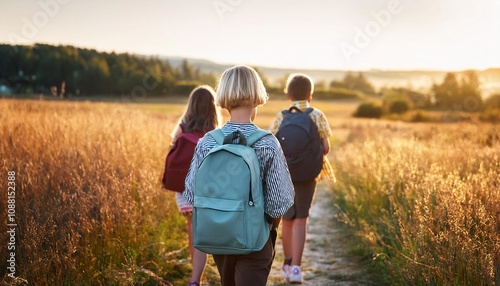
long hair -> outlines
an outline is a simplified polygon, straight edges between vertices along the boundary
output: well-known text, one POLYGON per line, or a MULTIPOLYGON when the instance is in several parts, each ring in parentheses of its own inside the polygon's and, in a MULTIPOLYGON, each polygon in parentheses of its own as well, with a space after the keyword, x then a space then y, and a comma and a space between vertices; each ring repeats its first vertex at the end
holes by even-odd
POLYGON ((184 115, 182 117, 180 122, 185 126, 186 132, 206 132, 214 129, 219 126, 219 114, 218 109, 215 104, 215 91, 209 85, 202 85, 197 87, 191 92, 184 115))

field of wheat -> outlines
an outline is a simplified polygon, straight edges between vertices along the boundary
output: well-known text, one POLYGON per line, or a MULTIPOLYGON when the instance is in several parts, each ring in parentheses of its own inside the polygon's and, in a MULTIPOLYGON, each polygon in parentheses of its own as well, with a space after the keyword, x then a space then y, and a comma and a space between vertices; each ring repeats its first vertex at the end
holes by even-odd
MULTIPOLYGON (((184 281, 189 269, 185 220, 179 215, 172 194, 161 189, 159 182, 170 138, 169 133, 182 110, 182 106, 172 106, 172 111, 162 117, 154 116, 116 104, 85 103, 0 100, 0 143, 2 186, 6 190, 0 202, 2 220, 7 218, 7 173, 12 170, 16 173, 15 216, 17 223, 15 253, 16 277, 22 277, 32 285, 88 285, 139 284, 168 277, 171 282, 184 281)), ((8 266, 6 262, 8 237, 6 224, 0 224, 2 246, 0 250, 2 274, 8 266)))
POLYGON ((391 285, 500 285, 500 128, 494 125, 480 124, 442 124, 436 125, 392 123, 362 123, 351 122, 338 127, 344 131, 345 138, 334 150, 334 161, 337 171, 338 184, 334 186, 336 201, 343 212, 343 219, 353 226, 373 254, 373 260, 382 270, 384 280, 391 285))
MULTIPOLYGON (((163 280, 182 286, 189 273, 189 267, 185 220, 178 213, 173 194, 162 190, 159 181, 170 139, 169 133, 183 110, 183 102, 172 104, 134 104, 0 100, 0 171, 4 199, 0 199, 0 215, 4 221, 8 217, 7 182, 10 172, 15 172, 15 235, 16 275, 35 285, 151 285, 163 280)), ((497 126, 485 124, 438 125, 416 124, 351 119, 352 104, 337 102, 317 102, 317 106, 327 114, 333 130, 331 160, 337 173, 338 182, 332 192, 346 222, 351 224, 373 255, 374 262, 384 275, 381 279, 392 285, 494 285, 500 283, 500 181, 500 131, 497 126)), ((262 128, 269 126, 278 111, 289 104, 284 100, 274 100, 259 110, 256 122, 262 128)), ((0 226, 0 267, 7 270, 9 228, 4 222, 0 226)), ((203 280, 216 286, 217 272, 210 264, 203 280)), ((3 282, 10 281, 5 271, 3 282)))

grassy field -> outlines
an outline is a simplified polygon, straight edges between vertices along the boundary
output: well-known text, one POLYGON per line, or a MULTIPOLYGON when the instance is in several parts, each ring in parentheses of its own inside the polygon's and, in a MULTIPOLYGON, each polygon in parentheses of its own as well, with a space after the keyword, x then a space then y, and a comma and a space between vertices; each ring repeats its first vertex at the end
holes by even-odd
POLYGON ((500 130, 498 126, 485 124, 442 124, 438 125, 391 123, 361 124, 353 122, 341 127, 347 131, 347 136, 334 150, 334 160, 337 171, 338 184, 334 186, 335 199, 343 213, 343 219, 355 228, 372 255, 374 261, 381 269, 381 278, 391 285, 500 285, 500 130))
MULTIPOLYGON (((172 193, 161 190, 159 182, 169 141, 169 132, 177 119, 176 115, 153 116, 118 104, 20 101, 0 100, 1 119, 0 142, 2 183, 8 171, 16 171, 16 217, 18 226, 16 234, 16 276, 24 277, 32 285, 118 285, 139 284, 165 277, 177 285, 184 282, 189 266, 184 217, 179 216, 172 193)), ((2 217, 6 218, 7 200, 1 199, 2 217)), ((5 224, 1 224, 2 242, 8 241, 5 224)), ((8 257, 7 248, 1 246, 1 257, 8 257)), ((6 270, 6 258, 0 261, 1 268, 6 270)), ((209 269, 207 275, 213 274, 215 269, 209 269)))
MULTIPOLYGON (((184 108, 183 103, 106 103, 12 100, 0 100, 0 145, 2 182, 6 182, 8 171, 15 171, 16 192, 15 199, 16 223, 16 274, 34 285, 152 285, 165 279, 177 285, 184 285, 189 269, 185 220, 178 213, 173 194, 161 190, 159 181, 170 139, 169 134, 184 108)), ((353 226, 365 243, 388 283, 398 285, 494 285, 500 283, 500 244, 499 240, 500 192, 499 172, 500 168, 499 127, 486 124, 420 124, 354 119, 348 117, 357 106, 351 102, 318 102, 314 104, 328 116, 333 131, 331 159, 339 182, 335 185, 333 194, 346 222, 353 226)), ((266 129, 280 110, 289 104, 284 100, 272 100, 258 111, 256 123, 266 129)), ((211 264, 205 274, 205 281, 216 286, 217 273, 211 264)), ((6 224, 0 224, 1 241, 6 244, 9 239, 6 224)), ((7 218, 7 200, 1 199, 0 207, 2 217, 7 218)), ((0 257, 8 257, 7 247, 1 246, 0 257)), ((0 268, 7 269, 6 259, 0 259, 0 268)))

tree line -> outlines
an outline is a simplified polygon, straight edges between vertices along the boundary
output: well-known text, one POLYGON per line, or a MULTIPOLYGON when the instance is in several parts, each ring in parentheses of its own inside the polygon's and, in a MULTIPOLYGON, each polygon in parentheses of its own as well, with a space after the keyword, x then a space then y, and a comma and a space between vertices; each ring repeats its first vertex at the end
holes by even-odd
POLYGON ((500 122, 500 94, 492 94, 484 100, 481 90, 481 83, 476 71, 469 70, 459 74, 451 72, 446 74, 441 82, 432 84, 428 92, 424 93, 401 87, 383 88, 377 93, 380 97, 380 100, 367 100, 361 103, 353 115, 357 117, 378 118, 382 117, 408 120, 413 121, 450 121, 471 120, 471 113, 478 113, 481 121, 500 122), (441 111, 441 113, 429 113, 424 111, 441 111))
MULTIPOLYGON (((211 73, 205 73, 185 60, 178 66, 171 65, 168 60, 153 56, 143 56, 124 53, 110 53, 70 46, 37 44, 27 46, 0 44, 0 87, 6 86, 17 94, 51 94, 59 97, 103 95, 108 96, 126 95, 137 99, 149 95, 188 95, 196 85, 205 84, 215 86, 219 75, 211 73)), ((316 83, 315 98, 322 99, 341 99, 382 98, 387 110, 401 112, 413 108, 434 108, 452 110, 477 111, 483 107, 479 78, 475 71, 466 71, 460 75, 448 72, 441 83, 435 83, 427 94, 403 88, 383 88, 377 91, 362 72, 355 73, 347 72, 342 79, 333 79, 330 83, 320 82, 316 83)), ((274 86, 261 74, 264 83, 270 94, 282 94, 288 74, 284 75, 274 86)))
POLYGON ((431 89, 434 96, 434 103, 436 107, 447 108, 462 109, 466 111, 478 111, 481 107, 483 103, 480 87, 481 87, 479 77, 475 71, 466 71, 460 79, 455 73, 447 73, 441 84, 434 84, 431 89))
POLYGON ((71 95, 121 95, 135 93, 140 94, 146 92, 151 95, 166 95, 176 93, 176 89, 188 84, 193 85, 199 83, 215 85, 216 76, 209 73, 203 73, 185 60, 180 67, 174 67, 167 61, 157 57, 133 55, 126 53, 119 54, 114 52, 109 53, 69 46, 55 46, 43 44, 35 44, 31 46, 10 45, 0 44, 0 85, 5 85, 12 89, 14 93, 34 93, 51 94, 60 96, 71 95))
MULTIPOLYGON (((22 45, 14 45, 0 44, 0 85, 6 86, 16 94, 40 94, 64 97, 70 96, 115 95, 126 95, 137 98, 147 95, 187 95, 196 85, 203 84, 215 86, 219 75, 212 73, 201 72, 200 69, 190 64, 185 60, 178 66, 171 65, 168 60, 152 56, 143 56, 125 53, 110 53, 70 46, 55 46, 46 44, 22 45)), ((363 96, 359 93, 375 94, 374 88, 366 79, 362 73, 355 75, 348 72, 342 81, 333 81, 329 88, 317 88, 316 92, 317 98, 332 99, 358 98, 363 96)), ((270 94, 282 94, 288 73, 278 85, 272 85, 264 75, 260 73, 263 81, 270 94)))

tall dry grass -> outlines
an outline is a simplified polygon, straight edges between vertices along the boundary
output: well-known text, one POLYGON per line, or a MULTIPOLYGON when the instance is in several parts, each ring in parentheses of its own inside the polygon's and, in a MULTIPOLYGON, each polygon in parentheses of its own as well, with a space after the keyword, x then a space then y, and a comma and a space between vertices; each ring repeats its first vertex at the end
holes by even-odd
MULTIPOLYGON (((170 106, 166 115, 152 115, 113 104, 21 101, 1 100, 0 105, 0 173, 4 198, 0 199, 0 217, 7 219, 7 171, 16 171, 16 258, 17 276, 23 277, 32 285, 107 285, 154 284, 163 279, 178 284, 183 284, 189 269, 185 221, 178 214, 172 194, 159 189, 159 178, 169 140, 168 133, 182 111, 181 105, 170 106)), ((444 125, 374 124, 370 121, 344 120, 343 126, 334 120, 335 145, 332 149, 332 162, 337 170, 338 183, 334 187, 336 198, 346 220, 358 229, 360 235, 374 254, 374 259, 391 278, 385 277, 388 283, 395 285, 500 285, 500 184, 499 180, 500 158, 499 128, 494 125, 444 125)), ((259 111, 258 124, 265 129, 287 102, 271 102, 259 111)), ((6 222, 0 225, 0 257, 7 257, 6 222)), ((334 105, 323 103, 320 107, 332 118, 339 112, 334 105)), ((6 259, 0 259, 0 268, 6 270, 6 259)))
MULTIPOLYGON (((16 212, 17 226, 16 256, 17 276, 24 278, 32 285, 124 285, 150 283, 166 280, 173 282, 185 279, 189 269, 185 220, 180 217, 172 194, 160 189, 159 181, 169 141, 169 133, 181 110, 174 114, 161 117, 153 116, 119 105, 108 104, 2 100, 0 104, 0 143, 2 187, 4 191, 0 203, 2 221, 6 221, 7 197, 6 179, 8 171, 16 171, 16 212)), ((0 228, 2 245, 0 249, 0 267, 3 274, 6 267, 7 248, 6 223, 1 223, 0 228)), ((10 281, 4 276, 4 282, 10 281)))
MULTIPOLYGON (((4 193, 0 203, 0 217, 7 219, 7 171, 16 171, 16 217, 18 225, 16 232, 16 276, 24 278, 32 285, 107 285, 154 284, 163 279, 176 284, 184 284, 190 271, 185 219, 178 214, 173 195, 160 189, 159 181, 170 139, 168 135, 186 104, 179 102, 164 104, 130 104, 126 105, 105 103, 13 100, 0 100, 0 179, 4 193)), ((289 100, 271 101, 259 110, 256 123, 266 129, 275 118, 278 112, 289 105, 289 100)), ((8 257, 6 223, 1 223, 0 228, 0 258, 8 257)), ((216 285, 219 276, 213 266, 208 264, 203 280, 216 285)), ((0 283, 9 283, 5 270, 7 266, 6 259, 0 259, 0 283)), ((327 114, 339 111, 339 106, 317 102, 327 114)), ((223 111, 224 121, 228 119, 228 113, 223 111)))
POLYGON ((368 121, 364 123, 347 123, 337 131, 348 130, 347 136, 334 150, 334 164, 337 170, 338 183, 334 187, 337 202, 343 212, 343 218, 357 229, 360 236, 373 254, 373 258, 380 268, 387 283, 393 285, 500 285, 500 130, 498 126, 485 124, 435 125, 413 125, 397 123, 378 124, 368 121))

